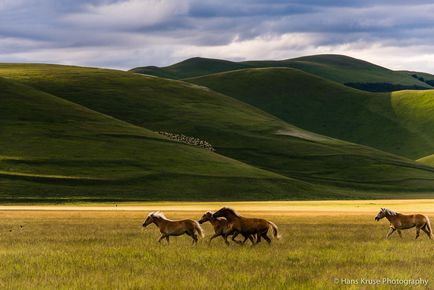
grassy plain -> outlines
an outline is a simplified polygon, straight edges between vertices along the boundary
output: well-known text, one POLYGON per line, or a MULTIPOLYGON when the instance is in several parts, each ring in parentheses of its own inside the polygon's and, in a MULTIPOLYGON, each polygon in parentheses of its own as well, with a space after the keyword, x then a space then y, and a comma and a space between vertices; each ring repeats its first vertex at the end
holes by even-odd
MULTIPOLYGON (((270 219, 277 224, 282 235, 282 240, 273 240, 272 247, 262 244, 255 247, 233 245, 226 247, 221 240, 214 240, 210 247, 205 243, 212 231, 208 223, 204 226, 207 237, 193 248, 188 237, 172 238, 170 245, 156 243, 159 232, 153 225, 145 229, 140 228, 148 210, 161 209, 171 218, 199 218, 204 211, 221 207, 223 203, 148 203, 112 204, 49 206, 30 206, 0 207, 0 289, 228 289, 361 289, 360 285, 345 286, 334 283, 335 279, 416 279, 421 278, 429 280, 427 288, 433 288, 434 283, 432 271, 434 264, 433 242, 424 236, 415 242, 413 230, 405 231, 403 240, 393 235, 391 240, 384 240, 388 227, 387 221, 375 222, 373 218, 381 206, 405 212, 422 212, 434 217, 434 200, 377 200, 371 201, 284 202, 237 202, 224 204, 236 207, 244 216, 256 216, 270 219)), ((380 285, 375 289, 389 289, 392 285, 380 285)), ((399 285, 393 289, 408 288, 399 285)))

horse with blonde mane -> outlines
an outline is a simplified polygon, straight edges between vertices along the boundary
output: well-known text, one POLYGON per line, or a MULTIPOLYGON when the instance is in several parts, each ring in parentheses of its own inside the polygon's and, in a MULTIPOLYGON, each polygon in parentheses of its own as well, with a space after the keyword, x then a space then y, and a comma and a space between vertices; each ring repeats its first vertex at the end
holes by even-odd
POLYGON ((416 235, 415 240, 419 237, 421 228, 427 235, 431 240, 433 236, 432 230, 429 219, 426 215, 418 214, 405 215, 391 210, 386 208, 381 208, 380 212, 376 215, 375 220, 378 221, 385 217, 390 223, 390 229, 386 236, 387 240, 396 230, 401 238, 402 238, 401 230, 408 229, 416 227, 416 235))
POLYGON ((146 219, 143 224, 143 227, 146 227, 152 223, 154 223, 159 229, 161 233, 161 237, 159 238, 158 242, 165 238, 168 244, 169 242, 169 236, 179 236, 185 234, 189 235, 193 240, 192 245, 196 244, 198 240, 198 236, 196 235, 196 231, 203 239, 204 235, 203 231, 198 222, 190 219, 182 220, 168 220, 162 212, 157 211, 149 213, 146 219))
MULTIPOLYGON (((221 217, 225 217, 230 225, 234 233, 232 237, 232 241, 236 241, 235 239, 238 234, 242 234, 245 238, 242 243, 245 243, 249 236, 253 235, 257 235, 256 245, 261 241, 261 237, 264 238, 270 245, 271 241, 267 234, 270 227, 273 229, 275 238, 278 239, 281 237, 278 234, 278 227, 273 223, 264 219, 256 218, 248 218, 240 216, 236 211, 228 207, 224 207, 219 210, 212 215, 216 218, 221 217)), ((227 233, 224 238, 227 239, 227 233)))
MULTIPOLYGON (((217 218, 213 216, 214 213, 210 211, 207 211, 201 218, 198 222, 201 224, 206 222, 210 222, 213 227, 215 234, 210 238, 209 243, 210 244, 213 239, 217 237, 222 236, 227 246, 229 243, 227 240, 227 236, 234 234, 234 231, 228 221, 229 220, 217 218)), ((247 238, 249 238, 253 245, 254 243, 253 237, 249 235, 247 238)), ((240 243, 242 243, 239 241, 235 241, 240 243)))

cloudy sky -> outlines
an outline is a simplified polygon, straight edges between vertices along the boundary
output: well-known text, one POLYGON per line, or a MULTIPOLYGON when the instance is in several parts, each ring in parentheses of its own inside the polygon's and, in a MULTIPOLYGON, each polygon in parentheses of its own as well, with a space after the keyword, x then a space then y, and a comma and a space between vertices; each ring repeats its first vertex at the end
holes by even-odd
POLYGON ((344 54, 370 61, 394 69, 405 69, 434 72, 434 5, 432 0, 418 1, 398 0, 235 0, 21 0, 0 0, 0 62, 40 62, 98 66, 125 69, 146 65, 167 65, 189 57, 198 56, 236 60, 259 59, 283 59, 312 54, 329 53, 344 54))

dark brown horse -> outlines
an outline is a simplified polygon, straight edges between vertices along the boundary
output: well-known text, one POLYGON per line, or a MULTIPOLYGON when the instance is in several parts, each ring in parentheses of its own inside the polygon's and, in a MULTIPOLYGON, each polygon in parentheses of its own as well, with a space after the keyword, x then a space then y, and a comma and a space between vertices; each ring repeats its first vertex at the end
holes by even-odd
MULTIPOLYGON (((227 241, 227 237, 232 234, 234 234, 234 231, 226 219, 216 218, 213 216, 213 212, 209 211, 203 215, 199 221, 200 224, 207 222, 207 221, 210 222, 214 229, 215 234, 210 238, 209 243, 210 244, 212 240, 213 239, 217 237, 222 236, 222 237, 227 245, 229 245, 229 242, 227 241)), ((251 235, 246 238, 249 238, 252 243, 254 245, 254 241, 251 235)), ((240 243, 242 243, 239 241, 235 241, 240 243)))
POLYGON ((195 221, 190 219, 176 221, 167 219, 163 213, 158 211, 149 213, 146 219, 143 224, 143 227, 145 227, 152 223, 154 223, 159 229, 161 233, 161 236, 158 241, 159 243, 164 237, 169 244, 169 236, 179 236, 185 234, 189 235, 193 240, 193 244, 197 243, 198 239, 196 232, 203 238, 204 236, 203 231, 199 224, 195 221))
POLYGON ((235 238, 238 234, 242 234, 245 238, 242 243, 245 243, 249 236, 253 235, 257 235, 257 239, 256 244, 260 242, 262 236, 270 245, 271 241, 267 234, 270 227, 272 227, 274 232, 274 237, 279 240, 278 230, 277 226, 273 223, 264 219, 254 218, 248 218, 240 216, 236 211, 232 209, 227 207, 223 207, 212 215, 216 218, 221 217, 225 217, 230 225, 232 230, 234 231, 234 235, 232 236, 232 240, 236 242, 235 238))
POLYGON ((376 215, 375 220, 378 221, 383 218, 387 218, 390 223, 390 229, 386 236, 387 240, 396 230, 401 238, 402 238, 401 230, 408 229, 416 227, 416 235, 415 240, 419 237, 421 228, 427 235, 431 240, 433 236, 432 230, 429 219, 426 215, 418 214, 405 215, 391 210, 386 208, 381 208, 380 212, 376 215))

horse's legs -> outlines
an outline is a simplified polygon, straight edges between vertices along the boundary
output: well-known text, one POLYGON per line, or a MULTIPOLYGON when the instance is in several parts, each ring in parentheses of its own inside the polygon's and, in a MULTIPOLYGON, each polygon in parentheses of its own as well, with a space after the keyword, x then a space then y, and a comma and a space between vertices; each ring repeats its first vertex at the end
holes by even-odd
POLYGON ((229 246, 229 241, 227 239, 229 234, 226 233, 222 235, 222 236, 224 240, 226 245, 229 246))
POLYGON ((252 246, 255 242, 254 237, 256 236, 254 235, 249 235, 249 237, 248 237, 252 244, 252 246))
POLYGON ((394 233, 396 229, 391 227, 389 231, 386 236, 386 240, 387 239, 394 233))
POLYGON ((261 242, 261 234, 258 233, 257 235, 257 239, 255 245, 261 242))
POLYGON ((162 234, 158 241, 160 243, 162 242, 160 241, 164 238, 167 238, 168 236, 166 234, 162 234))
POLYGON ((192 244, 195 245, 193 244, 197 244, 198 240, 198 237, 194 232, 191 236, 193 240, 192 244))
POLYGON ((401 230, 397 230, 397 231, 399 235, 401 239, 402 237, 402 235, 401 230))
POLYGON ((271 244, 271 240, 268 236, 266 231, 265 233, 262 234, 262 237, 269 243, 267 244, 271 244))
POLYGON ((252 237, 249 235, 243 235, 244 239, 241 243, 243 246, 247 240, 248 239, 252 237))
POLYGON ((170 243, 169 240, 169 236, 166 236, 166 240, 168 244, 170 243))
POLYGON ((415 239, 417 239, 420 235, 420 227, 416 227, 416 235, 415 239))
POLYGON ((252 235, 244 236, 246 238, 243 243, 243 244, 245 243, 247 239, 249 239, 253 246, 255 243, 256 234, 254 234, 252 235))
MULTIPOLYGON (((213 235, 209 240, 208 244, 210 245, 211 244, 211 240, 212 240, 217 237, 221 235, 221 234, 217 234, 217 233, 213 235)), ((222 234, 223 239, 224 239, 223 235, 222 234)))
POLYGON ((192 238, 193 239, 192 243, 194 246, 195 242, 197 242, 197 237, 194 232, 195 231, 186 231, 185 234, 186 234, 192 238))
POLYGON ((424 227, 421 228, 428 236, 431 240, 432 239, 431 234, 427 226, 427 224, 425 224, 424 227))
POLYGON ((241 241, 235 240, 236 236, 237 237, 239 233, 237 232, 235 232, 232 237, 232 241, 237 242, 235 243, 241 244, 241 241))

